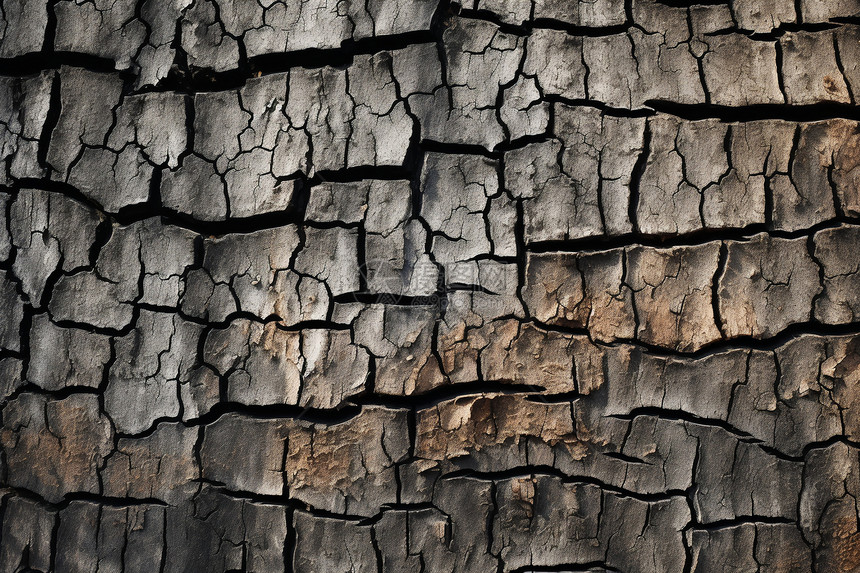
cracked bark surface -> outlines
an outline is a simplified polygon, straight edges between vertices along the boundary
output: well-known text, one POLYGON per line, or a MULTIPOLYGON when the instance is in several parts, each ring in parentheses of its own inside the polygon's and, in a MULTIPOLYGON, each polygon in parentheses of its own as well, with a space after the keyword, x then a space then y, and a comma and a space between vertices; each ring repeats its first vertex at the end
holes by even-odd
POLYGON ((249 1, 239 0, 0 0, 0 572, 278 572, 291 573, 860 572, 860 101, 860 0, 483 0, 249 1))

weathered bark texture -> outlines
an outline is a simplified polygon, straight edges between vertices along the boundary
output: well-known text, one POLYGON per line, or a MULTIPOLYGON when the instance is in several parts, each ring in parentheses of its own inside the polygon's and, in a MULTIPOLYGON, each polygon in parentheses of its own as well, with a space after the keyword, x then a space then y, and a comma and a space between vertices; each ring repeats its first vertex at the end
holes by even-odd
POLYGON ((860 57, 860 0, 471 0, 463 6, 440 0, 0 0, 0 572, 526 573, 533 572, 860 572, 860 57))

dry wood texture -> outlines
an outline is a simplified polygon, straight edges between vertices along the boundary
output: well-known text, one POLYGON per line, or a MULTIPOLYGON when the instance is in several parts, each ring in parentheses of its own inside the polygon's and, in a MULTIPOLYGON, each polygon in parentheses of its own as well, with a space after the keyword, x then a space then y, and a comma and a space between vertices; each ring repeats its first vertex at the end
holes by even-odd
POLYGON ((435 0, 1 0, 0 19, 0 572, 258 573, 795 572, 860 572, 860 0, 471 0, 463 5, 435 0))

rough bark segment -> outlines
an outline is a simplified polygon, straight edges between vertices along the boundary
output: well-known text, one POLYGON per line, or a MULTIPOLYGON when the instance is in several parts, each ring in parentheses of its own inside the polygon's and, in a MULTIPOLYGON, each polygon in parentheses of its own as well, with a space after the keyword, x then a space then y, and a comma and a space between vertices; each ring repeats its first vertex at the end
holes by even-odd
MULTIPOLYGON (((145 271, 144 260, 164 262, 160 252, 150 251, 155 245, 151 241, 161 230, 161 224, 155 219, 121 227, 115 225, 107 242, 99 252, 94 268, 79 271, 73 274, 61 276, 56 284, 48 307, 52 318, 58 321, 66 321, 119 331, 126 328, 134 321, 134 304, 142 296, 141 283, 146 286, 146 281, 141 281, 141 273, 145 271)), ((180 241, 189 237, 182 229, 169 229, 166 234, 175 236, 180 241)), ((178 246, 172 250, 175 257, 180 254, 183 248, 178 246)), ((173 279, 174 288, 178 287, 177 280, 173 279)), ((150 287, 163 285, 151 282, 150 287)), ((190 241, 184 246, 190 249, 190 241)), ((160 242, 167 237, 158 237, 160 242)))
POLYGON ((342 405, 349 397, 365 393, 370 376, 369 355, 366 350, 353 343, 349 331, 333 331, 325 329, 313 329, 303 331, 302 350, 306 361, 300 405, 315 408, 336 408, 342 405))
POLYGON ((754 40, 743 36, 733 35, 712 36, 706 40, 708 50, 701 59, 704 72, 705 84, 711 103, 729 106, 741 106, 759 104, 780 104, 785 102, 785 97, 781 91, 776 60, 776 48, 772 42, 754 40), (725 74, 726 69, 732 69, 735 73, 725 74))
POLYGON ((44 44, 45 30, 48 20, 48 4, 43 0, 6 0, 3 4, 3 12, 1 18, 3 34, 0 38, 0 57, 6 58, 24 55, 30 52, 37 52, 41 50, 44 44))
POLYGON ((373 516, 381 506, 397 503, 399 494, 395 476, 395 465, 406 459, 410 445, 405 411, 368 406, 357 416, 344 423, 329 426, 302 424, 290 427, 287 437, 287 449, 284 465, 286 487, 290 497, 304 502, 313 507, 334 513, 373 516))
POLYGON ((173 170, 177 167, 179 158, 186 150, 187 143, 185 98, 178 93, 149 93, 125 98, 116 113, 116 117, 108 139, 108 146, 117 150, 130 143, 135 143, 149 162, 158 165, 166 165, 173 170))
POLYGON ((22 282, 22 290, 33 305, 39 306, 45 293, 47 283, 57 268, 68 273, 90 264, 90 253, 99 221, 98 215, 81 204, 61 195, 41 190, 22 189, 9 209, 9 229, 11 237, 11 246, 17 250, 13 270, 22 282))
POLYGON ((149 179, 152 175, 152 167, 134 146, 115 150, 105 145, 112 125, 114 111, 121 102, 122 81, 116 76, 96 73, 64 66, 60 72, 60 89, 61 108, 58 121, 53 131, 47 154, 47 161, 56 172, 55 177, 70 183, 109 211, 115 211, 124 206, 145 202, 148 196, 149 179), (99 166, 111 166, 105 170, 99 166))
POLYGON ((6 400, 18 390, 25 382, 22 375, 23 371, 23 367, 22 360, 12 357, 8 357, 0 360, 0 400, 6 400))
POLYGON ((798 32, 787 34, 780 39, 783 59, 782 67, 787 103, 801 105, 827 101, 850 103, 851 99, 844 77, 837 63, 834 48, 835 43, 832 31, 815 33, 798 32))
POLYGON ((775 448, 792 456, 799 456, 812 444, 826 440, 842 431, 839 409, 824 387, 807 387, 812 381, 804 378, 803 373, 791 369, 789 364, 795 357, 808 356, 807 352, 812 352, 813 359, 817 341, 814 337, 801 337, 776 351, 776 364, 771 353, 755 352, 751 357, 751 375, 746 388, 738 388, 735 393, 735 405, 728 421, 736 427, 749 428, 748 432, 765 439, 766 444, 772 440, 775 448), (786 375, 779 376, 775 369, 786 367, 786 375), (789 438, 788 432, 794 432, 793 438, 789 438), (766 411, 774 414, 761 416, 766 411))
POLYGON ((24 302, 17 291, 15 282, 13 282, 11 273, 3 272, 0 276, 0 305, 5 311, 5 318, 0 328, 0 349, 4 350, 15 351, 21 350, 20 340, 19 336, 21 324, 24 318, 24 302))
POLYGON ((333 408, 341 406, 348 397, 364 392, 369 373, 369 358, 365 350, 351 343, 349 332, 314 329, 299 332, 279 330, 275 323, 260 324, 248 321, 237 321, 224 330, 213 330, 208 334, 204 349, 204 360, 215 368, 227 381, 227 397, 229 401, 253 405, 288 404, 319 408, 333 408), (336 387, 331 380, 337 381, 336 387))
POLYGON ((624 345, 601 351, 600 370, 594 371, 588 379, 579 378, 580 386, 596 404, 606 403, 599 412, 611 416, 624 416, 641 409, 660 408, 676 412, 684 411, 704 419, 727 420, 730 411, 729 404, 735 386, 748 383, 750 375, 748 371, 749 351, 733 350, 716 353, 697 359, 654 355, 635 345, 624 345))
MULTIPOLYGON (((494 555, 488 553, 492 523, 494 502, 491 482, 470 478, 459 477, 439 481, 426 499, 432 499, 433 508, 385 511, 373 530, 375 546, 379 548, 380 564, 383 571, 394 573, 416 563, 424 563, 425 567, 461 573, 480 572, 497 567, 498 562, 494 555), (393 535, 394 531, 404 531, 404 527, 410 533, 408 537, 393 535)), ((406 488, 404 494, 415 500, 415 490, 406 488)))
POLYGON ((624 9, 623 2, 616 0, 598 0, 594 2, 579 2, 573 5, 569 5, 555 0, 537 0, 534 5, 534 18, 539 19, 549 19, 562 21, 576 26, 591 27, 606 27, 614 25, 620 25, 624 23, 624 9))
POLYGON ((28 380, 46 390, 58 390, 71 386, 97 387, 102 383, 105 368, 111 360, 111 342, 109 337, 74 328, 61 328, 52 323, 48 315, 43 314, 33 317, 30 333, 30 361, 27 374, 28 380))
POLYGON ((549 122, 550 106, 548 102, 541 101, 537 83, 534 78, 521 78, 514 85, 504 90, 504 100, 500 112, 500 119, 507 130, 511 140, 542 134, 547 130, 549 122))
POLYGON ((176 418, 180 410, 178 385, 189 380, 195 361, 193 351, 197 346, 201 328, 172 314, 141 311, 134 329, 127 335, 116 339, 115 346, 116 360, 111 367, 105 392, 105 410, 121 433, 135 434, 148 430, 159 418, 176 418))
POLYGON ((109 420, 100 412, 97 397, 91 394, 74 394, 64 399, 51 399, 38 394, 24 393, 9 402, 4 409, 4 430, 0 436, 6 462, 7 481, 9 485, 34 492, 50 502, 56 503, 71 493, 99 493, 99 482, 96 472, 113 448, 113 429, 109 420))
POLYGON ((283 421, 253 419, 236 414, 227 414, 205 428, 200 453, 202 477, 224 484, 229 490, 275 495, 283 494, 283 464, 285 443, 288 427, 283 421))
POLYGON ((293 559, 292 568, 297 573, 312 573, 321 569, 335 573, 371 573, 378 570, 377 556, 374 552, 371 529, 353 522, 336 520, 324 517, 317 517, 301 512, 296 512, 294 520, 297 549, 293 559), (336 538, 338 543, 331 543, 336 538))
POLYGON ((481 375, 484 380, 505 381, 536 386, 552 394, 561 394, 574 391, 576 378, 575 370, 578 360, 584 361, 584 356, 580 352, 585 349, 586 343, 582 338, 566 334, 545 331, 529 324, 522 325, 516 321, 497 321, 479 335, 483 343, 480 353, 481 375))
POLYGON ((496 115, 491 108, 497 99, 500 88, 514 79, 522 54, 522 38, 502 32, 493 24, 479 20, 461 19, 454 25, 448 26, 443 33, 447 74, 445 80, 451 95, 438 91, 432 97, 421 97, 417 99, 415 109, 422 126, 422 136, 427 139, 454 143, 475 144, 491 149, 504 140, 504 134, 496 115), (442 97, 450 100, 450 105, 444 105, 442 97))
POLYGON ((11 201, 12 198, 10 194, 6 193, 0 193, 0 206, 5 214, 0 219, 4 222, 3 229, 0 233, 0 261, 5 262, 9 259, 12 247, 11 240, 11 233, 9 227, 7 207, 11 201))
POLYGON ((788 176, 797 125, 783 121, 769 121, 765 120, 731 125, 731 146, 729 152, 731 171, 721 180, 716 192, 705 188, 703 214, 706 227, 743 226, 767 222, 769 217, 776 219, 776 213, 768 213, 768 189, 774 199, 778 189, 791 184, 788 176), (737 190, 736 184, 741 186, 741 191, 737 190))
POLYGON ((164 536, 165 508, 154 505, 103 506, 89 502, 74 501, 60 512, 57 533, 57 554, 56 571, 68 572, 84 570, 89 567, 113 570, 146 571, 160 566, 166 549, 163 542, 164 536))
POLYGON ((301 352, 301 334, 297 332, 286 332, 278 329, 276 324, 271 322, 264 324, 243 320, 231 323, 226 329, 213 330, 207 336, 204 351, 204 360, 215 368, 218 373, 227 379, 227 398, 231 401, 253 405, 280 404, 296 404, 301 390, 301 372, 305 364, 301 352))
POLYGON ((436 316, 436 308, 418 306, 406 307, 376 304, 362 310, 354 324, 356 343, 365 348, 374 357, 376 381, 375 390, 381 394, 396 395, 408 395, 427 391, 444 383, 439 361, 433 350, 432 341, 436 316))
MULTIPOLYGON (((860 174, 857 168, 860 163, 860 130, 857 123, 844 120, 834 120, 830 122, 831 128, 831 136, 834 140, 832 166, 832 183, 836 190, 837 211, 841 211, 849 216, 857 216, 860 212, 860 198, 857 181, 860 174)), ((860 36, 857 43, 860 44, 860 36)))
POLYGON ((358 291, 360 286, 360 280, 358 270, 357 247, 358 237, 354 230, 337 228, 329 229, 308 228, 306 232, 305 244, 295 261, 296 272, 316 279, 324 284, 328 292, 335 296, 358 291))
POLYGON ((628 209, 633 168, 643 145, 644 120, 634 118, 618 118, 603 116, 595 109, 556 105, 554 109, 556 121, 556 139, 528 145, 505 154, 505 181, 514 196, 524 198, 525 238, 527 242, 580 238, 604 234, 619 234, 631 231, 628 209))
MULTIPOLYGON (((418 531, 409 536, 409 541, 419 547, 427 565, 458 573, 477 573, 498 568, 499 561, 489 552, 494 515, 493 482, 466 477, 455 477, 437 482, 428 497, 444 518, 446 523, 440 523, 432 514, 426 518, 418 531)), ((386 550, 385 537, 377 535, 383 552, 383 564, 390 553, 386 550)), ((405 486, 403 494, 415 498, 415 490, 405 486)), ((400 570, 392 567, 384 570, 393 572, 400 570)))
POLYGON ((523 74, 536 76, 536 82, 542 93, 562 96, 569 99, 582 99, 586 97, 585 86, 586 69, 582 62, 582 39, 557 30, 538 29, 529 38, 526 45, 526 56, 523 67, 523 74))
POLYGON ((180 23, 181 48, 187 54, 188 62, 191 66, 207 69, 211 69, 218 72, 229 70, 235 66, 239 59, 239 44, 235 38, 225 33, 224 26, 217 20, 218 5, 211 0, 194 1, 183 14, 180 23))
POLYGON ((422 175, 422 204, 421 217, 428 225, 433 235, 431 252, 435 260, 443 264, 462 262, 489 253, 491 238, 487 236, 483 215, 488 206, 490 198, 499 192, 496 166, 491 162, 477 156, 461 157, 439 154, 428 154, 425 160, 422 175), (449 193, 451 189, 459 189, 456 197, 449 193))
POLYGON ((732 14, 739 28, 759 33, 768 33, 786 24, 796 23, 798 16, 795 9, 795 3, 790 0, 767 0, 763 1, 749 0, 732 0, 731 4, 732 14))
POLYGON ((857 436, 860 429, 853 415, 847 415, 858 409, 858 396, 856 384, 857 374, 855 369, 858 344, 857 336, 834 337, 830 338, 808 335, 800 337, 776 350, 780 368, 784 370, 779 382, 778 392, 781 400, 785 400, 788 404, 799 403, 801 397, 818 403, 818 413, 810 421, 810 441, 825 441, 828 437, 840 435, 857 436))
POLYGON ((496 505, 501 509, 494 519, 492 552, 498 554, 507 567, 514 569, 532 566, 547 567, 574 562, 589 563, 601 561, 605 553, 598 539, 600 532, 599 515, 602 503, 602 493, 599 487, 588 484, 568 484, 546 476, 527 476, 502 480, 496 486, 496 505))
POLYGON ((204 478, 223 483, 231 490, 277 495, 287 492, 290 497, 327 511, 336 513, 372 515, 380 505, 397 502, 397 489, 393 479, 395 464, 405 458, 408 448, 408 434, 404 412, 374 408, 363 411, 359 416, 341 424, 328 427, 298 421, 257 420, 233 414, 226 415, 205 429, 201 452, 202 474, 204 478), (234 465, 242 458, 241 466, 234 465), (234 436, 242 436, 237 443, 234 436))
POLYGON ((223 220, 227 218, 227 197, 226 184, 216 171, 213 163, 197 155, 189 155, 184 158, 181 167, 176 170, 163 171, 160 192, 163 204, 167 208, 205 221, 214 220, 223 220))
POLYGON ((812 565, 808 549, 796 528, 786 524, 742 524, 714 530, 694 530, 689 535, 693 557, 692 571, 729 571, 734 570, 781 571, 804 571, 809 569, 812 565))
POLYGON ((692 433, 699 439, 699 456, 696 467, 694 505, 698 521, 702 523, 711 523, 749 517, 768 518, 797 519, 797 500, 801 491, 802 464, 774 457, 757 446, 739 441, 737 437, 717 428, 695 428, 692 433), (731 457, 714 453, 733 451, 731 457), (730 481, 724 476, 731 476, 730 481))
POLYGON ((853 257, 854 249, 860 236, 858 229, 851 227, 843 227, 819 232, 815 236, 815 260, 821 265, 823 272, 823 290, 820 297, 815 300, 815 315, 817 320, 827 324, 855 322, 860 310, 860 302, 856 294, 860 285, 860 281, 857 277, 860 266, 853 257))
MULTIPOLYGON (((294 303, 299 297, 297 289, 289 287, 297 282, 299 277, 289 271, 291 258, 299 243, 299 236, 294 225, 244 234, 233 234, 218 238, 210 238, 204 242, 203 268, 191 270, 185 277, 185 287, 181 300, 181 309, 189 315, 215 322, 222 322, 235 311, 248 312, 261 319, 276 314, 289 323, 297 321, 301 316, 301 306, 294 303), (243 269, 240 274, 235 275, 235 268, 243 269)), ((320 304, 327 304, 327 297, 322 301, 316 301, 309 307, 316 308, 320 304)))
POLYGON ((583 59, 588 70, 587 89, 590 96, 613 107, 624 108, 641 108, 650 100, 665 100, 683 103, 692 103, 705 99, 696 61, 683 39, 667 41, 666 36, 678 29, 670 23, 657 20, 651 23, 658 24, 652 30, 631 29, 629 33, 583 38, 583 59))
MULTIPOLYGON (((766 183, 779 167, 788 163, 791 146, 791 132, 786 133, 777 122, 726 124, 712 120, 690 122, 669 116, 659 115, 649 121, 650 151, 640 183, 637 215, 640 231, 650 234, 670 234, 689 233, 705 228, 732 228, 764 223, 766 219, 766 183)), ((780 167, 784 173, 788 167, 780 167)))
POLYGON ((684 567, 684 551, 680 527, 689 517, 689 509, 683 500, 677 498, 653 503, 644 502, 606 493, 604 505, 608 517, 622 524, 622 531, 640 532, 633 543, 616 543, 617 534, 605 533, 607 550, 606 562, 618 567, 629 567, 633 569, 647 569, 652 567, 662 571, 681 571, 684 567))
POLYGON ((638 418, 631 423, 603 424, 572 412, 569 403, 543 404, 529 401, 520 396, 497 395, 458 398, 419 413, 416 457, 434 462, 422 471, 437 467, 447 471, 473 467, 479 471, 495 471, 525 467, 529 464, 554 466, 568 475, 588 476, 619 488, 645 493, 687 488, 692 482, 692 466, 695 455, 695 441, 681 425, 652 418, 638 418), (630 438, 615 446, 613 440, 622 438, 628 431, 630 438), (481 436, 480 440, 471 441, 471 435, 481 436))
POLYGON ((546 373, 548 380, 555 380, 558 374, 563 384, 564 372, 552 373, 545 370, 549 363, 560 357, 554 353, 566 344, 561 340, 567 337, 547 333, 547 340, 554 349, 547 355, 548 361, 526 355, 528 346, 540 339, 541 335, 525 336, 521 345, 515 340, 519 335, 520 323, 510 320, 494 320, 506 316, 523 316, 522 306, 517 298, 508 294, 500 297, 479 292, 468 292, 460 291, 452 294, 437 334, 438 359, 445 377, 452 383, 467 383, 482 379, 506 381, 517 383, 535 383, 549 387, 553 383, 540 381, 530 382, 526 380, 534 376, 543 377, 536 369, 546 373), (509 351, 520 356, 509 358, 509 351))
MULTIPOLYGON (((354 120, 350 121, 351 136, 347 153, 347 167, 370 165, 399 166, 405 161, 413 126, 403 103, 399 99, 392 71, 392 55, 383 52, 375 55, 357 57, 348 74, 349 86, 345 95, 354 102, 354 120)), ((426 7, 432 4, 432 0, 423 0, 426 7)))
POLYGON ((4 495, 2 502, 2 535, 3 543, 0 549, 0 566, 5 571, 29 570, 46 571, 51 570, 52 558, 52 548, 55 516, 55 512, 33 500, 17 496, 4 495))
POLYGON ((119 70, 130 67, 132 59, 143 43, 146 35, 146 25, 135 17, 135 6, 128 2, 98 2, 78 3, 71 0, 62 0, 51 6, 56 15, 58 32, 54 42, 54 49, 61 51, 81 52, 112 59, 119 70), (90 31, 98 29, 109 33, 94 34, 90 31))
POLYGON ((823 0, 801 0, 800 5, 800 11, 805 22, 816 23, 823 22, 840 18, 847 18, 855 15, 860 8, 860 4, 855 0, 836 0, 832 2, 826 2, 823 0))
MULTIPOLYGON (((56 75, 55 71, 45 71, 40 74, 21 78, 11 77, 0 77, 0 143, 0 156, 4 161, 11 161, 8 170, 4 169, 0 174, 0 181, 6 186, 9 182, 9 174, 13 177, 45 177, 46 170, 39 160, 39 154, 46 150, 40 148, 40 139, 49 111, 53 85, 56 75)), ((1 52, 8 44, 4 41, 0 46, 1 52)), ((10 30, 8 23, 5 30, 10 30)))
POLYGON ((852 103, 856 103, 856 99, 860 85, 860 64, 858 64, 857 56, 860 51, 860 44, 857 43, 860 38, 860 27, 852 25, 845 25, 837 29, 835 33, 836 40, 835 47, 838 52, 842 72, 852 99, 852 103))
POLYGON ((637 338, 645 343, 672 348, 683 351, 694 351, 721 338, 715 319, 712 301, 712 285, 718 265, 720 247, 719 243, 708 243, 698 247, 666 249, 633 248, 627 254, 627 281, 631 290, 638 320, 637 338))
POLYGON ((99 552, 97 531, 100 527, 99 505, 94 503, 82 501, 73 501, 60 513, 60 522, 56 535, 56 545, 58 552, 56 563, 56 571, 66 573, 96 569, 98 565, 99 552))
POLYGON ((106 461, 101 477, 105 495, 118 498, 157 499, 169 504, 179 504, 196 493, 198 486, 194 482, 199 474, 194 455, 194 450, 198 435, 198 429, 186 428, 179 424, 171 423, 159 425, 152 434, 138 440, 125 438, 118 440, 116 452, 106 461))
POLYGON ((386 511, 374 528, 375 539, 382 557, 380 566, 382 571, 389 572, 408 570, 413 567, 430 567, 436 569, 454 571, 456 554, 447 547, 452 535, 452 524, 449 516, 434 508, 427 509, 386 511), (409 531, 410 535, 406 539, 400 534, 404 531, 409 531))
POLYGON ((812 315, 812 302, 822 289, 818 281, 818 266, 808 253, 805 239, 789 239, 771 238, 765 235, 758 235, 747 242, 729 242, 726 247, 727 251, 725 269, 719 278, 719 309, 723 331, 727 337, 746 336, 765 338, 773 336, 792 324, 808 321, 812 315))
MULTIPOLYGON (((640 184, 640 196, 637 217, 641 231, 648 234, 670 234, 687 233, 704 226, 699 209, 702 188, 720 176, 727 168, 723 157, 716 159, 700 153, 688 153, 681 145, 693 139, 680 131, 685 124, 673 117, 661 116, 648 122, 652 137, 652 152, 649 156, 640 184), (699 156, 705 169, 696 169, 699 156)), ((725 137, 725 127, 716 124, 710 129, 699 129, 694 144, 712 152, 725 137)))
POLYGON ((849 571, 856 568, 860 562, 860 535, 858 531, 857 515, 853 502, 858 490, 858 467, 856 450, 845 444, 838 443, 811 451, 807 457, 807 468, 804 475, 804 485, 800 501, 800 526, 805 539, 814 549, 814 564, 820 570, 849 571))
POLYGON ((246 566, 249 570, 262 571, 285 571, 284 546, 287 534, 287 510, 282 506, 230 497, 214 488, 205 487, 194 498, 177 507, 167 507, 164 530, 165 556, 163 560, 164 570, 173 573, 187 573, 202 568, 209 570, 225 571, 246 566))
POLYGON ((791 166, 790 179, 781 181, 779 185, 773 186, 773 222, 775 228, 791 231, 808 228, 835 216, 834 198, 828 174, 829 170, 832 140, 828 138, 829 126, 827 122, 817 122, 801 126, 795 152, 795 159, 791 166))
POLYGON ((550 254, 530 255, 526 264, 526 283, 524 289, 524 298, 529 311, 537 320, 552 325, 588 329, 590 334, 600 340, 612 341, 617 338, 633 338, 635 334, 635 320, 633 314, 633 294, 628 285, 624 283, 624 253, 619 250, 574 257, 567 254, 550 254))
POLYGON ((501 395, 497 396, 471 396, 444 402, 430 409, 419 413, 416 455, 420 458, 438 461, 444 465, 457 467, 460 458, 481 469, 496 467, 511 468, 526 465, 527 450, 531 447, 537 448, 545 454, 555 449, 569 458, 579 459, 585 456, 584 447, 575 432, 569 406, 565 404, 543 404, 527 401, 520 397, 501 395), (472 436, 482 436, 481 442, 472 442, 472 436))
MULTIPOLYGON (((246 217, 265 212, 286 210, 292 198, 292 188, 289 182, 277 180, 293 173, 276 169, 282 162, 275 162, 274 158, 290 152, 289 148, 284 149, 287 122, 283 115, 288 81, 285 73, 249 81, 245 87, 237 92, 217 92, 196 95, 194 103, 195 151, 205 160, 213 162, 216 171, 223 177, 227 203, 230 207, 229 216, 246 217), (225 140, 225 132, 231 136, 225 140)), ((187 178, 201 187, 215 182, 202 162, 183 167, 179 174, 188 168, 187 178)), ((217 184, 209 192, 219 198, 217 184)))

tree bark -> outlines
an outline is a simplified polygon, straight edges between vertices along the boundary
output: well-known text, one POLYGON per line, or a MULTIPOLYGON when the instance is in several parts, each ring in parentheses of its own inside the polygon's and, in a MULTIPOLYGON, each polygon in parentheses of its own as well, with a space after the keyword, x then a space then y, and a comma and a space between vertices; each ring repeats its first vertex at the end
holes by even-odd
POLYGON ((59 572, 510 573, 592 571, 653 572, 860 572, 860 223, 860 0, 537 0, 533 2, 421 0, 352 2, 267 0, 0 0, 0 573, 59 572))

